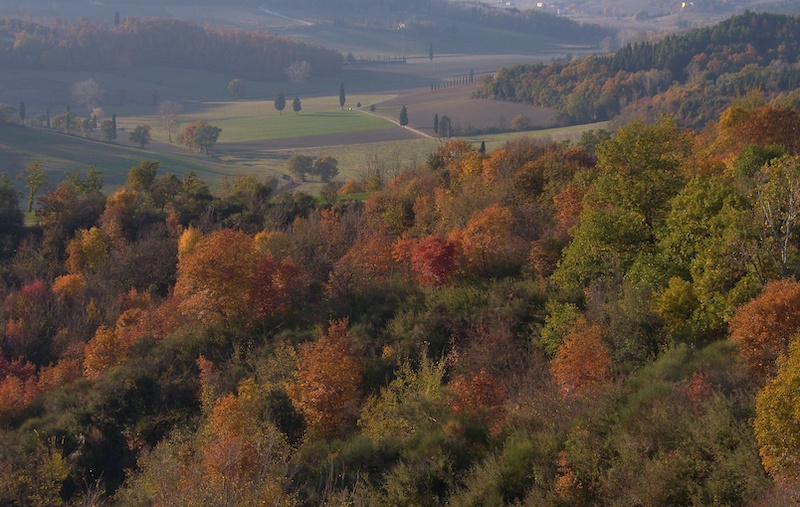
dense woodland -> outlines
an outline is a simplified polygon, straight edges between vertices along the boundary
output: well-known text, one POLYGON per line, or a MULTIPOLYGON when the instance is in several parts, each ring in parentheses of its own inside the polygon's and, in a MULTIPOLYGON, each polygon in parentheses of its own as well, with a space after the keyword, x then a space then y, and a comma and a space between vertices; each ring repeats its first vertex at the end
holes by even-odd
MULTIPOLYGON (((788 505, 799 501, 800 441, 796 420, 800 353, 800 240, 797 219, 800 194, 799 114, 751 93, 699 132, 682 129, 667 116, 652 124, 632 121, 615 132, 587 132, 576 145, 521 139, 487 155, 456 139, 442 145, 424 164, 393 175, 377 168, 365 181, 332 186, 317 199, 298 193, 275 194, 255 177, 232 178, 214 196, 205 182, 191 174, 179 178, 148 160, 131 169, 125 186, 105 196, 99 169, 70 175, 35 199, 36 226, 24 227, 11 180, 0 179, 2 257, 0 285, 0 504, 5 505, 451 505, 788 505), (366 201, 346 197, 367 192, 366 201)), ((35 166, 25 172, 34 189, 35 166)))
POLYGON ((0 64, 5 68, 61 70, 91 70, 126 69, 132 66, 152 65, 213 71, 259 80, 280 80, 285 78, 284 71, 292 62, 309 62, 312 74, 320 76, 329 75, 338 71, 343 61, 342 55, 338 52, 266 32, 202 27, 181 20, 161 18, 126 18, 117 26, 107 27, 82 21, 50 27, 15 18, 0 18, 0 64))
MULTIPOLYGON (((800 20, 793 16, 748 12, 713 26, 667 37, 660 41, 630 44, 609 55, 595 56, 548 64, 521 65, 503 69, 485 81, 478 93, 482 97, 525 102, 562 111, 562 122, 578 123, 610 119, 621 115, 624 122, 637 117, 651 122, 661 112, 671 113, 682 126, 697 128, 714 119, 735 99, 744 95, 748 89, 758 88, 771 97, 795 90, 800 84, 800 68, 796 61, 800 48, 800 20)), ((795 96, 785 98, 794 102, 795 96)))

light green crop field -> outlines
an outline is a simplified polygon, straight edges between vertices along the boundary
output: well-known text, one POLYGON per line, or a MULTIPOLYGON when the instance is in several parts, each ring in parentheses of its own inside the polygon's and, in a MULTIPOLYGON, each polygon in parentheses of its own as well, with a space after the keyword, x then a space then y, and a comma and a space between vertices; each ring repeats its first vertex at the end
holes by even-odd
MULTIPOLYGON (((292 109, 292 97, 287 97, 286 106, 281 115, 275 108, 273 100, 255 101, 222 101, 182 104, 182 113, 178 116, 183 124, 202 119, 222 129, 218 143, 247 143, 260 141, 332 134, 355 133, 396 127, 394 124, 382 118, 345 107, 343 112, 339 106, 337 96, 301 99, 301 111, 296 114, 292 109)), ((131 128, 145 124, 152 126, 151 136, 155 139, 166 141, 168 136, 158 125, 158 118, 151 114, 136 114, 132 116, 117 115, 118 127, 131 128)), ((387 95, 362 95, 358 97, 348 98, 347 102, 370 104, 392 98, 387 95)))

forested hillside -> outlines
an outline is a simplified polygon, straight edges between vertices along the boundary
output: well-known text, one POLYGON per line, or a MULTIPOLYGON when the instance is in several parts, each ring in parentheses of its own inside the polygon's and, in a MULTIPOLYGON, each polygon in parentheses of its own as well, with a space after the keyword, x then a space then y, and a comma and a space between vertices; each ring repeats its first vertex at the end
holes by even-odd
MULTIPOLYGON (((788 505, 797 503, 800 450, 795 415, 800 318, 800 241, 796 220, 800 192, 799 111, 762 102, 753 94, 729 107, 701 133, 681 129, 671 119, 625 125, 614 134, 589 131, 576 146, 521 139, 486 155, 460 140, 442 145, 422 167, 409 168, 390 180, 378 170, 316 200, 304 194, 273 194, 255 176, 231 179, 217 196, 194 174, 179 178, 148 160, 131 169, 125 187, 104 196, 100 171, 70 176, 34 201, 38 226, 25 228, 10 179, 0 179, 2 258, 0 294, 0 502, 4 505, 375 505, 788 505), (367 191, 364 202, 346 196, 367 191)), ((25 176, 35 189, 35 166, 25 176)))
POLYGON ((5 68, 59 70, 96 70, 127 69, 133 66, 148 65, 195 69, 226 73, 245 78, 261 80, 284 80, 284 71, 291 63, 307 61, 314 75, 328 75, 339 70, 343 60, 341 53, 266 32, 199 27, 188 22, 174 19, 159 19, 126 18, 117 26, 109 28, 84 21, 72 24, 58 24, 53 28, 14 18, 0 18, 0 62, 5 68))
POLYGON ((800 46, 800 21, 796 17, 763 13, 759 14, 748 12, 713 26, 667 37, 660 41, 630 44, 610 55, 596 56, 549 64, 522 65, 504 69, 483 83, 479 96, 505 100, 513 100, 559 109, 563 116, 562 121, 577 123, 610 119, 622 114, 626 120, 635 117, 651 120, 658 114, 665 111, 674 115, 682 126, 698 127, 715 118, 733 99, 743 96, 750 88, 760 89, 771 97, 794 90, 800 83, 800 69, 796 61, 800 46))

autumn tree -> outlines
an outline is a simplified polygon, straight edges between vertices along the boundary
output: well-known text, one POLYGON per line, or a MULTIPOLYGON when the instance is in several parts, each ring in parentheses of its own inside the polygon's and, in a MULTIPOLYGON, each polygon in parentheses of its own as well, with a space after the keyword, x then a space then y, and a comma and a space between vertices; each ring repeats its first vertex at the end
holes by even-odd
POLYGON ((611 379, 611 355, 602 340, 606 333, 606 328, 597 324, 588 324, 585 320, 581 320, 576 324, 572 333, 565 338, 563 343, 559 346, 553 359, 550 371, 564 398, 588 396, 595 388, 611 379))
POLYGON ((190 250, 179 251, 178 273, 175 288, 175 294, 186 299, 185 307, 195 310, 201 318, 211 319, 220 318, 226 321, 236 320, 248 316, 253 285, 253 276, 258 260, 252 237, 242 232, 224 229, 199 238, 190 250))
POLYGON ((91 273, 96 272, 101 265, 110 259, 109 246, 103 231, 96 227, 93 227, 87 230, 83 229, 77 231, 74 238, 68 243, 66 251, 67 255, 66 266, 69 273, 74 274, 91 273))
POLYGON ((292 309, 300 306, 307 293, 310 280, 307 274, 288 257, 278 261, 270 255, 265 255, 258 261, 253 274, 252 307, 256 317, 263 319, 288 314, 292 309))
POLYGON ((180 105, 171 101, 162 101, 158 107, 157 114, 159 125, 162 129, 168 133, 169 142, 172 143, 172 134, 177 133, 180 123, 178 117, 181 111, 180 105))
POLYGON ((457 230, 452 233, 450 239, 459 243, 469 269, 475 273, 483 274, 498 273, 505 273, 520 267, 524 261, 527 248, 525 241, 514 233, 513 222, 513 217, 510 209, 495 203, 476 213, 471 217, 462 231, 457 230))
POLYGON ((797 406, 800 400, 800 341, 795 334, 786 354, 779 359, 776 376, 770 380, 758 394, 756 401, 756 415, 753 424, 756 438, 760 446, 760 453, 764 467, 778 482, 797 483, 800 479, 800 426, 798 426, 797 406))
POLYGON ((393 247, 393 255, 396 260, 408 263, 417 282, 424 286, 434 287, 448 284, 457 267, 458 251, 455 243, 436 235, 431 235, 419 240, 398 240, 393 247))
POLYGON ((100 326, 97 330, 92 338, 86 344, 84 364, 84 374, 87 379, 92 380, 96 380, 113 367, 121 365, 127 358, 127 347, 123 346, 114 329, 104 326, 100 326))
POLYGON ((350 346, 351 338, 348 319, 330 322, 327 333, 315 342, 306 343, 300 346, 298 368, 295 380, 287 386, 287 392, 297 410, 304 415, 310 433, 322 436, 333 436, 341 434, 355 422, 360 398, 360 386, 362 366, 360 358, 350 346))
POLYGON ((759 296, 738 308, 730 321, 730 339, 738 344, 740 352, 750 366, 753 372, 762 377, 774 373, 776 358, 786 352, 791 339, 800 331, 800 283, 788 280, 770 282, 759 296))
POLYGON ((208 435, 208 441, 201 447, 200 465, 204 480, 208 486, 206 495, 210 503, 217 505, 262 505, 289 506, 295 504, 287 492, 287 469, 291 452, 285 437, 268 418, 266 390, 252 379, 246 379, 239 384, 236 395, 230 394, 219 399, 213 407, 205 431, 208 435))
POLYGON ((448 385, 451 395, 449 402, 452 409, 456 414, 462 414, 475 419, 486 426, 491 434, 495 436, 501 432, 505 424, 505 414, 506 392, 498 380, 485 369, 481 369, 478 373, 470 378, 463 375, 456 376, 448 385))
POLYGON ((216 127, 209 124, 203 120, 197 120, 186 125, 182 131, 179 138, 179 143, 184 145, 191 149, 196 148, 203 153, 208 154, 211 148, 217 141, 222 130, 220 127, 216 127))

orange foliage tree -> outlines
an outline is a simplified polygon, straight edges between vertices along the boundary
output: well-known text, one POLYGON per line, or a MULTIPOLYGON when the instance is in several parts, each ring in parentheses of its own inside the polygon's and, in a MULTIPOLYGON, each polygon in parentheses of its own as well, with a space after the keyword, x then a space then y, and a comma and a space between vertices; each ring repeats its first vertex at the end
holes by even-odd
POLYGON ((84 363, 84 376, 91 380, 95 380, 101 376, 108 370, 113 367, 121 364, 125 361, 127 354, 127 349, 119 340, 114 330, 106 326, 100 326, 86 345, 84 363))
POLYGON ((506 390, 485 368, 469 379, 463 375, 456 376, 449 384, 451 396, 449 402, 452 410, 457 414, 463 414, 475 418, 480 422, 488 427, 491 434, 496 435, 500 433, 505 423, 505 414, 506 390))
POLYGON ((300 346, 298 370, 294 381, 287 385, 287 392, 294 405, 304 416, 310 432, 323 436, 333 436, 341 433, 355 422, 361 393, 359 388, 362 366, 360 358, 350 346, 351 338, 347 318, 331 322, 327 334, 315 342, 306 343, 300 346))
POLYGON ((775 362, 778 356, 787 350, 789 342, 800 330, 800 283, 788 280, 770 282, 759 296, 738 308, 729 323, 730 339, 738 344, 740 352, 755 373, 762 377, 775 372, 775 362))
POLYGON ((226 321, 238 320, 248 315, 252 295, 253 277, 258 260, 252 237, 243 232, 225 229, 211 233, 198 240, 191 250, 181 255, 179 259, 175 294, 185 299, 184 307, 195 311, 201 319, 214 320, 219 317, 226 321))
POLYGON ((595 388, 611 379, 611 355, 603 341, 606 331, 606 327, 595 324, 588 324, 584 319, 580 319, 571 334, 567 336, 557 350, 551 364, 550 371, 561 392, 564 397, 583 397, 590 393, 595 388))
POLYGON ((329 278, 329 288, 332 299, 341 300, 353 291, 361 291, 373 284, 386 283, 394 271, 395 264, 392 254, 392 242, 390 237, 382 234, 372 234, 357 241, 342 258, 337 261, 329 278))
POLYGON ((513 217, 510 209, 495 203, 476 213, 472 216, 463 230, 454 230, 449 239, 459 242, 469 270, 475 273, 483 275, 506 271, 521 266, 524 261, 527 251, 527 243, 513 232, 513 217))

